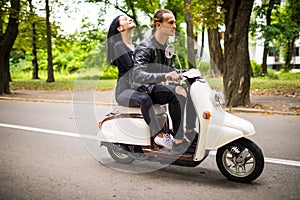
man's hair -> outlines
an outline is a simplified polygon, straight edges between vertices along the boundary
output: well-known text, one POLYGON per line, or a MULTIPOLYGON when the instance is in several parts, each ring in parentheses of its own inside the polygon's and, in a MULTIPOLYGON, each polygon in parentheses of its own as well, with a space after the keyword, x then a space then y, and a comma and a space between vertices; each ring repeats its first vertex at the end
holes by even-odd
POLYGON ((152 29, 152 33, 153 35, 156 31, 156 22, 163 22, 164 18, 163 19, 163 14, 168 13, 173 14, 172 11, 171 11, 167 9, 160 9, 156 11, 153 17, 153 21, 151 25, 152 29))

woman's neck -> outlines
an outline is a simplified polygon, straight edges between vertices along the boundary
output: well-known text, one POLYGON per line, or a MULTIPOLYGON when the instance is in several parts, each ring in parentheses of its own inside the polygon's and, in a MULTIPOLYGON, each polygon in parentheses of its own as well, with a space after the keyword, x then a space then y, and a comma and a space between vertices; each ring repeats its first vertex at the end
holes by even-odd
POLYGON ((126 44, 128 45, 132 45, 132 36, 131 32, 132 34, 131 30, 126 31, 122 32, 121 33, 122 41, 126 44))
POLYGON ((123 43, 130 49, 133 51, 135 50, 133 49, 135 49, 133 44, 132 41, 132 37, 131 30, 129 30, 127 31, 121 32, 121 35, 123 43))

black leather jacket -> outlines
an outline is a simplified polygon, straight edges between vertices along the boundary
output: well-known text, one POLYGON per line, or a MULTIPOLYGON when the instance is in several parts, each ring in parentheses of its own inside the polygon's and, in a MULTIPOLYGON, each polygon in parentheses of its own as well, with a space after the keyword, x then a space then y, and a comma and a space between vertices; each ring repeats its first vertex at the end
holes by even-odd
POLYGON ((161 82, 166 81, 165 74, 172 71, 175 71, 172 58, 167 58, 165 55, 165 51, 166 45, 162 45, 156 41, 155 37, 152 36, 142 41, 136 48, 134 55, 134 67, 130 76, 130 85, 132 89, 142 90, 146 90, 148 92, 152 92, 147 90, 148 87, 151 91, 151 86, 161 82))

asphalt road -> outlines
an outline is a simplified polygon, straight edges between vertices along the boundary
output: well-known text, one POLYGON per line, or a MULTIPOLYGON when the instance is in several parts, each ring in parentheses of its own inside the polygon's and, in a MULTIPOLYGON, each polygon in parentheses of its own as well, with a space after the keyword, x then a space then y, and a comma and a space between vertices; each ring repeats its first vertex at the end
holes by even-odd
POLYGON ((299 143, 300 135, 300 116, 290 116, 236 113, 238 115, 249 120, 255 125, 257 132, 251 139, 263 149, 266 160, 265 168, 261 176, 251 184, 243 184, 228 181, 217 169, 214 156, 210 155, 205 161, 195 168, 190 168, 175 166, 166 166, 162 168, 157 163, 135 163, 126 167, 118 165, 107 155, 105 148, 98 148, 98 142, 92 139, 97 133, 97 123, 111 108, 107 106, 97 106, 86 104, 74 105, 70 104, 4 101, 0 101, 0 199, 151 199, 273 199, 300 199, 300 147, 299 143), (140 168, 149 169, 144 173, 137 173, 140 168), (161 169, 155 170, 150 170, 157 167, 161 169))

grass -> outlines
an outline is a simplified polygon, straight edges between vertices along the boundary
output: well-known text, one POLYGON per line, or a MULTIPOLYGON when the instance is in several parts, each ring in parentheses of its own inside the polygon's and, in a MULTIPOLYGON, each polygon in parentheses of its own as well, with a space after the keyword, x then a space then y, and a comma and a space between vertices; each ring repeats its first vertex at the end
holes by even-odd
POLYGON ((100 76, 100 72, 94 70, 85 72, 81 72, 77 74, 68 74, 68 75, 60 73, 54 73, 55 81, 56 82, 46 83, 47 75, 43 70, 39 74, 40 79, 31 79, 31 74, 27 73, 20 73, 12 74, 12 78, 13 80, 10 84, 10 90, 47 90, 58 91, 62 90, 87 89, 108 90, 115 88, 116 80, 99 80, 100 76))
POLYGON ((292 80, 275 80, 257 79, 252 79, 251 82, 251 89, 256 89, 260 90, 263 89, 293 89, 300 88, 300 81, 292 80))
POLYGON ((50 83, 46 83, 46 81, 44 80, 14 80, 14 81, 10 83, 10 89, 13 90, 50 90, 54 91, 67 90, 82 89, 82 90, 86 89, 90 89, 105 90, 109 90, 115 88, 116 82, 116 80, 63 80, 58 80, 54 82, 50 83))
POLYGON ((265 89, 276 89, 280 90, 299 89, 300 87, 300 73, 286 73, 280 74, 279 72, 278 78, 274 79, 270 79, 269 77, 265 77, 253 78, 251 80, 251 89, 256 89, 260 90, 265 89))
MULTIPOLYGON (((115 88, 116 80, 100 80, 93 75, 89 76, 84 73, 82 77, 71 76, 55 76, 55 82, 51 83, 46 83, 46 79, 33 80, 31 79, 13 79, 13 82, 10 83, 10 89, 13 90, 58 90, 56 91, 63 90, 86 89, 109 90, 115 88)), ((280 75, 278 79, 271 79, 267 77, 251 78, 251 89, 255 89, 259 90, 266 89, 275 89, 279 90, 298 89, 300 88, 300 73, 293 73, 280 75)), ((207 78, 207 80, 210 84, 213 89, 223 89, 223 83, 221 78, 207 78)))

